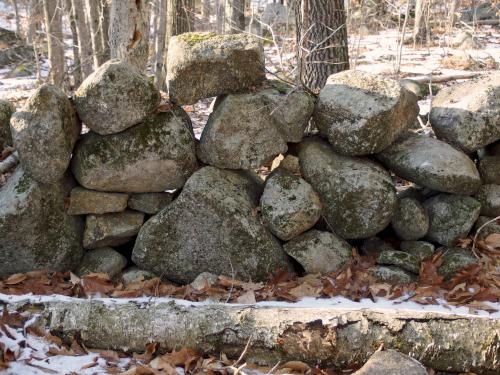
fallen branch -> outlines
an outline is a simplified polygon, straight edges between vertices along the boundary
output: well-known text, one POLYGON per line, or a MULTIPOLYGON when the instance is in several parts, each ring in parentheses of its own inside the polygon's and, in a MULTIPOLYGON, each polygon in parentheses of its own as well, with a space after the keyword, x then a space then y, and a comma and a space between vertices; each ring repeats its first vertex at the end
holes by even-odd
POLYGON ((443 83, 455 80, 464 79, 468 79, 475 78, 479 76, 484 73, 476 72, 470 72, 466 73, 461 73, 449 75, 427 75, 411 77, 404 78, 421 84, 436 83, 443 83))
POLYGON ((383 344, 385 348, 392 348, 411 355, 425 365, 436 370, 451 372, 473 372, 477 374, 497 374, 500 369, 500 320, 482 316, 466 315, 456 315, 449 313, 402 310, 350 309, 338 307, 250 306, 221 304, 206 304, 160 299, 152 303, 142 300, 117 301, 113 300, 88 300, 60 297, 26 297, 13 299, 5 295, 0 295, 0 304, 7 305, 9 310, 24 311, 37 316, 34 323, 69 341, 78 336, 85 346, 95 348, 140 351, 150 342, 156 342, 161 349, 170 350, 189 347, 208 354, 224 352, 231 358, 238 358, 243 351, 247 360, 271 365, 284 360, 300 360, 313 365, 341 368, 360 366, 383 344))
POLYGON ((19 163, 19 159, 17 151, 7 157, 7 158, 0 162, 0 174, 2 174, 7 172, 13 168, 19 163))

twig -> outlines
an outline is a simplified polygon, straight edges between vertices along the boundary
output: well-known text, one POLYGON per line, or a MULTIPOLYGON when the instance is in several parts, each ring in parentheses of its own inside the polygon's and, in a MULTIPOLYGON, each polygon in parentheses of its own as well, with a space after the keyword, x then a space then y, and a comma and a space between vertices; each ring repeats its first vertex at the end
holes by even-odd
POLYGON ((10 155, 4 160, 0 162, 0 174, 2 174, 10 170, 16 166, 19 162, 19 159, 18 152, 16 151, 10 155))
POLYGON ((477 239, 480 232, 488 225, 500 219, 500 216, 498 216, 486 222, 478 228, 474 237, 472 247, 472 251, 476 258, 480 259, 475 250, 476 246, 477 239))
POLYGON ((245 347, 237 361, 231 366, 236 367, 239 365, 239 364, 243 359, 250 346, 251 340, 252 340, 252 336, 250 336, 245 347))
POLYGON ((271 375, 279 366, 281 362, 279 360, 271 369, 266 375, 271 375))

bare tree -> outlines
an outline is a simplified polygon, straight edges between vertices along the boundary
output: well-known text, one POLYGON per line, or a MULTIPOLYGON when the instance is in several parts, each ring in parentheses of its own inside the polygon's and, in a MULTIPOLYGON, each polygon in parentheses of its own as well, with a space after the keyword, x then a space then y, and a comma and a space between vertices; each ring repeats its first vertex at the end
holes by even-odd
POLYGON ((429 34, 428 23, 430 15, 430 6, 431 0, 416 0, 415 11, 415 19, 413 32, 413 36, 414 48, 418 44, 422 44, 427 43, 429 34))
POLYGON ((94 62, 94 69, 97 69, 105 60, 104 50, 102 42, 103 41, 102 32, 102 27, 100 19, 101 9, 101 0, 85 0, 87 16, 89 27, 91 34, 91 38, 93 54, 94 62))
POLYGON ((109 43, 110 45, 111 57, 126 60, 141 70, 145 70, 148 62, 149 38, 149 24, 150 8, 148 0, 113 0, 112 3, 110 16, 110 38, 109 43))
POLYGON ((36 34, 38 20, 40 14, 43 14, 42 3, 40 0, 30 0, 27 4, 28 24, 27 39, 27 43, 31 45, 34 43, 36 34))
POLYGON ((85 8, 85 0, 71 0, 72 6, 72 16, 75 21, 78 37, 78 44, 80 59, 82 78, 83 79, 92 73, 93 69, 93 54, 90 30, 86 17, 86 12, 82 12, 85 8))
POLYGON ((166 35, 166 30, 167 8, 167 0, 159 0, 158 7, 158 25, 156 33, 155 58, 155 64, 154 68, 155 72, 155 83, 159 89, 162 87, 163 78, 164 76, 163 72, 164 68, 164 58, 166 35))
POLYGON ((201 0, 203 1, 202 6, 202 16, 205 22, 209 22, 210 17, 211 13, 211 0, 201 0))
POLYGON ((47 36, 48 51, 50 64, 51 65, 49 77, 51 83, 58 86, 62 86, 65 71, 64 66, 65 66, 62 24, 62 8, 60 5, 58 0, 43 0, 45 21, 47 36))
POLYGON ((18 1, 16 0, 12 0, 12 1, 14 8, 15 16, 16 30, 16 34, 19 35, 21 34, 20 18, 19 16, 18 1))
POLYGON ((323 87, 329 75, 349 68, 348 46, 344 0, 295 0, 296 28, 297 38, 298 78, 302 84, 312 90, 317 90, 323 87))
POLYGON ((72 6, 71 0, 66 0, 65 6, 65 10, 68 15, 70 22, 70 27, 73 41, 72 45, 73 55, 73 69, 72 74, 73 72, 74 82, 75 86, 78 86, 82 81, 81 59, 80 58, 79 44, 77 31, 77 27, 75 17, 75 13, 72 6))
POLYGON ((103 60, 106 61, 110 58, 109 34, 110 24, 110 14, 111 0, 101 0, 100 15, 100 21, 102 33, 101 34, 102 43, 103 51, 103 60))
POLYGON ((226 32, 233 34, 241 32, 245 30, 245 0, 226 0, 225 8, 226 12, 226 32))

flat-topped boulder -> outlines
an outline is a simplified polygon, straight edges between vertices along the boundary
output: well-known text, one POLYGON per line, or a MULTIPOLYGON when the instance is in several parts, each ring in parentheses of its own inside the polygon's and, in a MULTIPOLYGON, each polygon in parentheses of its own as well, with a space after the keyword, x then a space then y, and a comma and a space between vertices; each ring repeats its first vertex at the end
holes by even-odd
POLYGON ((390 222, 396 207, 396 190, 388 172, 375 162, 364 158, 343 156, 335 153, 327 142, 316 139, 312 139, 302 142, 299 151, 300 166, 304 177, 319 195, 324 207, 323 212, 328 223, 337 234, 346 239, 361 239, 373 236, 385 228, 390 222))
POLYGON ((12 115, 15 111, 15 107, 11 103, 6 100, 0 100, 0 152, 5 147, 12 144, 12 139, 10 127, 10 119, 12 115))
POLYGON ((258 38, 247 34, 218 35, 214 33, 185 33, 171 38, 169 43, 167 61, 167 82, 170 99, 178 105, 195 104, 199 99, 243 91, 258 85, 265 79, 264 62, 264 52, 262 44, 258 38))
POLYGON ((18 167, 0 190, 0 278, 15 273, 29 272, 33 270, 48 269, 59 271, 67 271, 75 268, 83 255, 82 239, 83 223, 80 217, 66 214, 64 200, 74 185, 74 181, 69 177, 65 176, 54 184, 42 184, 36 181, 23 171, 22 167, 18 167))
POLYGON ((72 163, 72 171, 79 183, 85 188, 102 191, 132 193, 159 192, 182 187, 187 179, 196 169, 195 140, 191 132, 191 122, 186 113, 180 108, 175 108, 168 112, 155 114, 149 117, 142 123, 117 134, 102 136, 92 132, 84 136, 82 140, 76 146, 72 163))
POLYGON ((262 183, 249 173, 223 170, 208 166, 194 173, 187 182, 178 198, 143 225, 136 240, 132 256, 133 262, 141 268, 155 273, 175 282, 190 283, 201 273, 206 272, 253 281, 264 280, 278 269, 287 270, 289 266, 287 257, 277 240, 270 234, 262 223, 257 211, 259 198, 262 191, 262 183))
POLYGON ((465 154, 446 143, 436 139, 412 133, 408 133, 402 137, 378 155, 378 159, 389 169, 399 176, 424 187, 443 192, 468 195, 473 194, 478 190, 481 184, 480 175, 473 161, 465 154))
POLYGON ((495 72, 481 79, 473 80, 451 86, 440 91, 433 100, 430 115, 430 122, 438 138, 443 139, 467 153, 473 152, 500 139, 500 72, 495 72))
POLYGON ((53 85, 45 84, 37 89, 26 102, 23 108, 12 115, 11 122, 11 128, 14 145, 19 153, 19 157, 25 171, 36 180, 43 183, 53 183, 59 180, 64 174, 69 166, 72 152, 81 130, 81 126, 73 106, 62 90, 53 85))
POLYGON ((132 65, 119 60, 110 60, 102 65, 90 75, 84 81, 76 91, 73 98, 79 117, 88 128, 99 134, 112 134, 120 132, 132 126, 142 122, 155 111, 160 102, 160 93, 149 79, 132 65))
POLYGON ((314 121, 321 133, 327 137, 333 148, 337 153, 348 155, 366 155, 380 152, 396 140, 399 135, 415 123, 418 113, 417 96, 403 87, 398 81, 364 72, 358 71, 343 71, 329 77, 319 96, 314 113, 314 121))

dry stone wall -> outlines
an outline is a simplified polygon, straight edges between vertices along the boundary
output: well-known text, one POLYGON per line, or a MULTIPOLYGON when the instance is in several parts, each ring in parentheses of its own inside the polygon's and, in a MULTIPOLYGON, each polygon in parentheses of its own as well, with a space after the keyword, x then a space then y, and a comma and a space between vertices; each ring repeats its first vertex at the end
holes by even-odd
MULTIPOLYGON (((263 49, 259 41, 247 35, 220 36, 208 33, 174 36, 169 52, 168 77, 170 104, 159 106, 160 94, 147 78, 127 63, 111 59, 85 80, 70 100, 58 88, 43 84, 20 111, 13 114, 9 103, 0 103, 0 145, 12 143, 19 152, 20 164, 0 191, 0 276, 44 268, 72 270, 81 275, 91 272, 104 272, 129 282, 136 275, 158 275, 179 283, 192 283, 199 274, 208 272, 249 280, 263 280, 278 269, 300 269, 309 273, 337 271, 351 260, 353 245, 366 254, 378 253, 378 265, 372 272, 377 279, 394 284, 416 281, 421 263, 440 247, 447 249, 439 273, 448 278, 463 266, 476 261, 470 250, 457 248, 457 242, 490 218, 500 215, 500 73, 496 73, 473 83, 458 84, 439 93, 430 117, 437 138, 414 131, 418 112, 417 97, 395 80, 357 71, 347 71, 331 76, 316 99, 300 89, 265 79, 263 49), (189 115, 179 106, 217 95, 213 109, 199 141, 195 139, 189 115), (265 179, 255 173, 256 169, 273 164, 273 170, 265 179), (303 135, 312 118, 320 131, 315 135, 303 135), (384 242, 386 236, 400 238, 400 242, 384 242), (81 133, 81 121, 89 131, 81 133)), ((491 223, 482 234, 500 233, 500 225, 491 223)))

